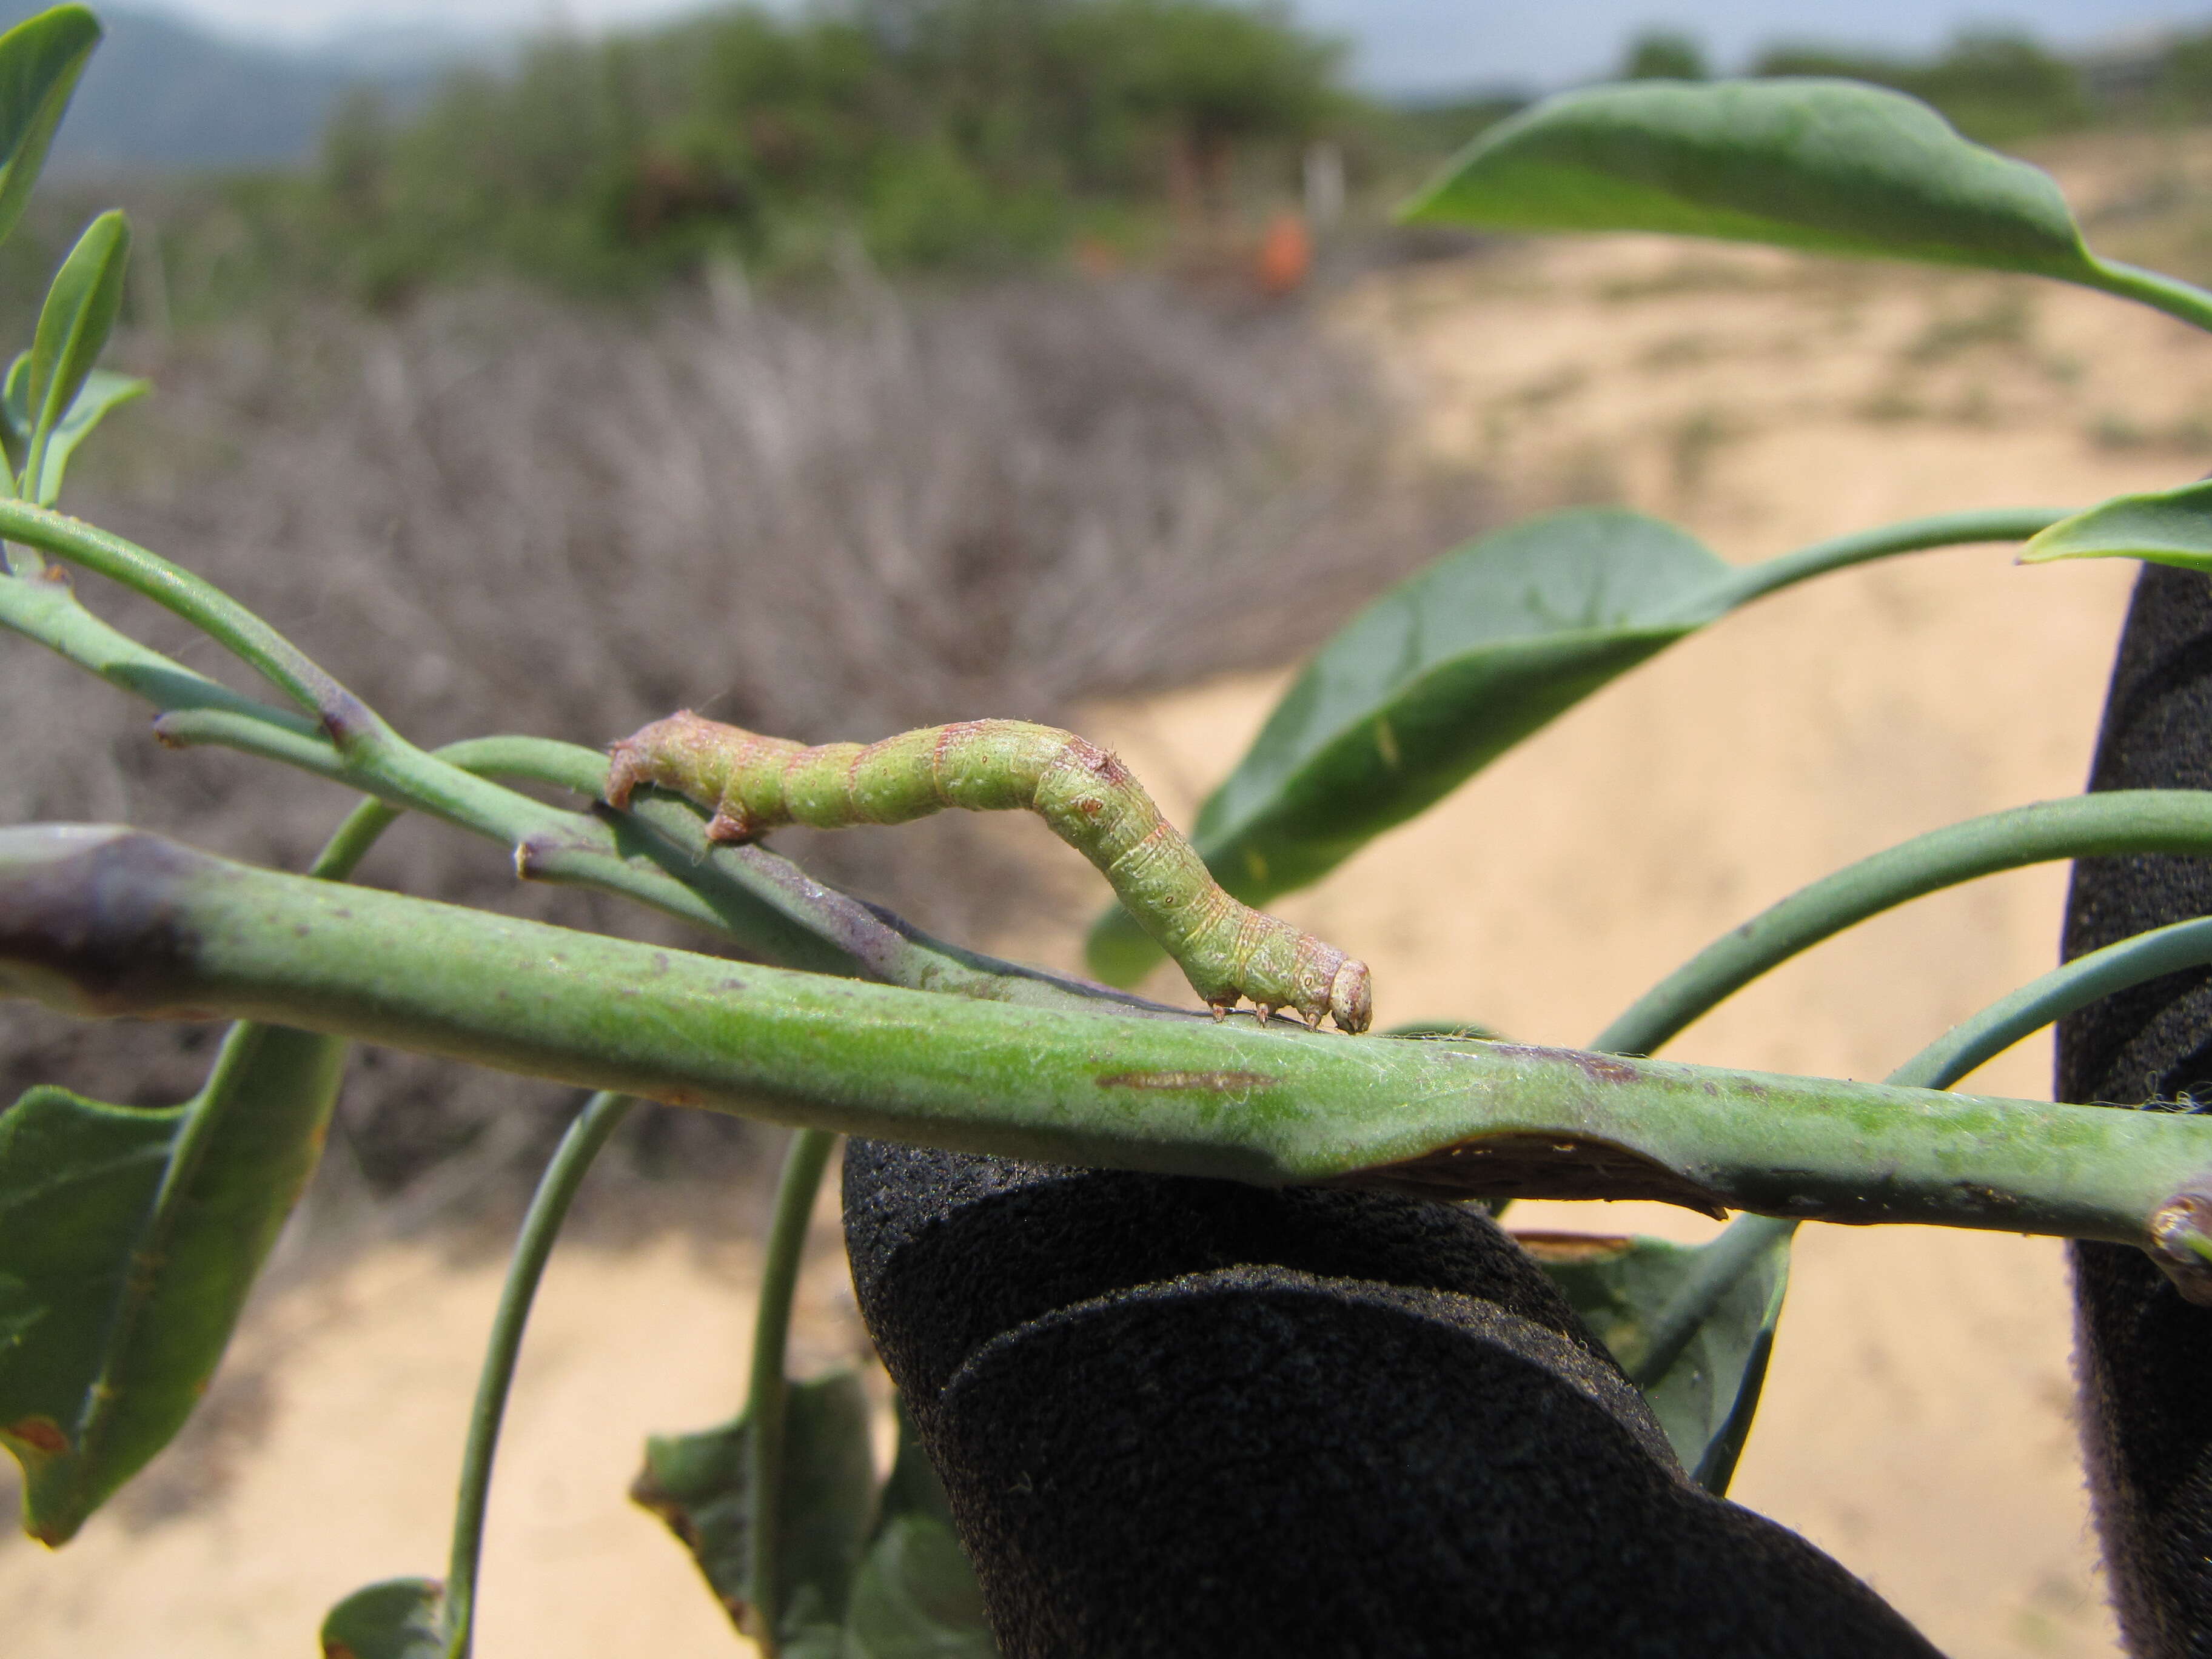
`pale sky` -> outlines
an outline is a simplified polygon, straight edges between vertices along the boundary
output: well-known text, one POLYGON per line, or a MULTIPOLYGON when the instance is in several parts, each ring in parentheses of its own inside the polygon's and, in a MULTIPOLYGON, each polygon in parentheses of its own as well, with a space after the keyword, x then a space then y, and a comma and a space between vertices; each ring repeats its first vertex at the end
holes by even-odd
POLYGON ((563 23, 591 29, 609 24, 648 21, 702 9, 696 0, 136 0, 142 9, 161 9, 240 33, 296 44, 313 44, 337 31, 360 27, 421 26, 487 33, 563 23))
MULTIPOLYGON (((1291 0, 1292 9, 1308 22, 1358 40, 1358 78, 1388 90, 1443 88, 1511 82, 1555 84, 1595 74, 1613 63, 1626 36, 1647 24, 1683 28, 1703 37, 1721 68, 1736 68, 1757 46, 1780 38, 1811 39, 1919 52, 1935 45, 1966 23, 2025 27, 2051 43, 2075 46, 2115 34, 2165 27, 2212 27, 2212 0, 1856 0, 1847 8, 1796 0, 1291 0)), ((498 32, 560 23, 586 29, 668 16, 698 9, 698 0, 134 0, 244 34, 292 44, 313 44, 342 29, 398 26, 498 32)))

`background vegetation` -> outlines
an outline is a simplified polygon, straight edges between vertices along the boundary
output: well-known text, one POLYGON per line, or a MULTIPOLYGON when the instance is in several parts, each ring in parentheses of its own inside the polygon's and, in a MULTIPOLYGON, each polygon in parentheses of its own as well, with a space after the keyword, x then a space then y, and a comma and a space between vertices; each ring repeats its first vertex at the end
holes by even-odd
MULTIPOLYGON (((599 39, 549 32, 500 62, 462 65, 430 82, 378 69, 336 103, 311 166, 167 172, 135 206, 158 230, 153 304, 175 320, 236 315, 304 289, 389 307, 424 289, 501 270, 571 295, 635 296, 721 263, 774 283, 816 279, 845 268, 974 275, 1073 260, 1093 270, 1219 248, 1303 198, 1312 145, 1327 143, 1348 173, 1354 207, 1380 208, 1468 137, 1528 100, 1510 88, 1419 106, 1389 106, 1352 90, 1343 44, 1300 29, 1278 7, 1227 0, 854 0, 794 13, 741 4, 599 39)), ((1753 74, 1843 75, 1896 87, 1929 101, 1978 140, 2014 145, 2088 125, 2159 125, 2212 118, 2212 28, 2125 52, 2072 61, 2018 33, 1971 32, 1923 62, 1784 42, 1748 66, 1753 74)), ((1694 37, 1658 31, 1625 44, 1619 74, 1701 77, 1713 70, 1694 37)), ((8 289, 25 290, 82 204, 72 202, 13 251, 8 289)), ((332 70, 319 63, 293 91, 330 100, 332 70)))

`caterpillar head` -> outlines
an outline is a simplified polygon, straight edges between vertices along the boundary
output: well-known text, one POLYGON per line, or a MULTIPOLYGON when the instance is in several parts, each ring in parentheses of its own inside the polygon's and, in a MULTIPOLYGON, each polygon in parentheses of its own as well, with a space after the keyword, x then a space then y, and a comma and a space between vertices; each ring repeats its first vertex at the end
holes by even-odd
POLYGON ((1328 1011, 1340 1030, 1355 1035, 1366 1031, 1371 1022, 1372 1012, 1370 974, 1365 963, 1347 957, 1338 966, 1330 984, 1328 1011))

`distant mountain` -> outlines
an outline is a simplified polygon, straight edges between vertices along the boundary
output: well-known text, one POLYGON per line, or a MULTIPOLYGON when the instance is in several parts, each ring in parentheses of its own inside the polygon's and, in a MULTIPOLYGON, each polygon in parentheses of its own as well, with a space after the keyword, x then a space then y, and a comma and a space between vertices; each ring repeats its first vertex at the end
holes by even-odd
MULTIPOLYGON (((95 7, 108 32, 83 77, 55 145, 52 167, 56 173, 288 165, 309 158, 334 101, 354 86, 372 85, 399 106, 414 100, 459 53, 450 37, 390 33, 362 40, 358 52, 343 41, 314 52, 263 48, 240 43, 161 13, 100 5, 95 7)), ((38 0, 0 0, 0 27, 5 28, 46 8, 38 0)))

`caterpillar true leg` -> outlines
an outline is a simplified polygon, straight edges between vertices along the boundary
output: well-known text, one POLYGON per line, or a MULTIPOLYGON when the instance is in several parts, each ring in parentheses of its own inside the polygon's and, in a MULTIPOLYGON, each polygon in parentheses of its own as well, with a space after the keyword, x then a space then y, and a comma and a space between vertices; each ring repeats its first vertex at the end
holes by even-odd
POLYGON ((1363 1032, 1371 1022, 1371 987, 1366 965, 1287 923, 1241 904, 1215 882, 1198 855, 1115 756, 1062 729, 1014 720, 978 720, 915 730, 872 744, 803 744, 760 735, 682 711, 611 745, 605 799, 620 810, 641 783, 668 787, 714 811, 707 832, 715 841, 745 841, 788 823, 825 829, 906 822, 945 808, 1034 810, 1056 834, 1102 871, 1132 915, 1174 958, 1218 1019, 1246 998, 1261 1021, 1288 1007, 1316 1028, 1325 1014, 1346 1032, 1363 1032))

